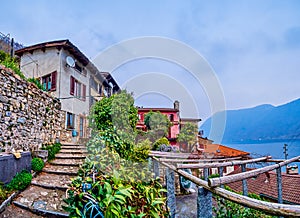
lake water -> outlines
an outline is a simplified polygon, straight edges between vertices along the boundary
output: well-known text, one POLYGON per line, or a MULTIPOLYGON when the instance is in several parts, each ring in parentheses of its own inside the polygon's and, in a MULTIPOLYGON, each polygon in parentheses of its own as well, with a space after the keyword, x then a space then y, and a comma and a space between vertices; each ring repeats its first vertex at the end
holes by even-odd
MULTIPOLYGON (((252 143, 244 144, 224 144, 227 146, 237 149, 245 151, 250 153, 252 157, 257 157, 269 155, 274 159, 284 159, 284 155, 283 150, 284 144, 285 144, 289 145, 287 147, 288 159, 300 155, 300 140, 293 140, 289 141, 277 142, 262 143, 250 144, 252 143)), ((298 166, 299 172, 300 170, 300 162, 296 163, 298 166)))

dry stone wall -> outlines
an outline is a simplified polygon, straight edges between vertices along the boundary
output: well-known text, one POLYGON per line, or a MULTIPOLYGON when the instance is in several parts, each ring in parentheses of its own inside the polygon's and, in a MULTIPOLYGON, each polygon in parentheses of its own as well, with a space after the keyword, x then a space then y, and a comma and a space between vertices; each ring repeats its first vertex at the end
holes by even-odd
POLYGON ((47 92, 42 91, 33 84, 22 79, 11 70, 0 65, 0 150, 8 152, 20 150, 27 151, 31 151, 36 150, 44 144, 53 143, 61 135, 64 130, 62 127, 62 117, 61 104, 59 100, 50 96, 47 92))

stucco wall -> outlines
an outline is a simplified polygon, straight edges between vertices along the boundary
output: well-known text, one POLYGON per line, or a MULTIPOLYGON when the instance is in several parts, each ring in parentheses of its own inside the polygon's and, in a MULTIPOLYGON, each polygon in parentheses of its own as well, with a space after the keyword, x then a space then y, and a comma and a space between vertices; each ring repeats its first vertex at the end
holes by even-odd
POLYGON ((0 65, 0 149, 7 151, 18 150, 31 151, 39 148, 42 144, 55 142, 55 139, 60 137, 63 131, 62 124, 62 119, 61 104, 59 100, 52 97, 46 92, 44 92, 39 89, 33 84, 22 79, 11 70, 7 69, 0 65))

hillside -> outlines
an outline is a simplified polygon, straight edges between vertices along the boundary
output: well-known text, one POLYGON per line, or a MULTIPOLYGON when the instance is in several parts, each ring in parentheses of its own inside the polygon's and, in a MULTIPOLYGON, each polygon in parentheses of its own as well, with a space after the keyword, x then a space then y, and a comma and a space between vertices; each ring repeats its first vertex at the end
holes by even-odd
MULTIPOLYGON (((223 139, 223 143, 234 143, 243 142, 260 141, 283 140, 300 138, 300 99, 298 99, 289 103, 275 107, 271 105, 262 105, 252 108, 236 110, 230 110, 226 111, 227 115, 225 131, 223 139)), ((208 135, 210 130, 211 118, 208 118, 200 128, 208 135)), ((218 112, 217 114, 212 116, 218 116, 218 112)))

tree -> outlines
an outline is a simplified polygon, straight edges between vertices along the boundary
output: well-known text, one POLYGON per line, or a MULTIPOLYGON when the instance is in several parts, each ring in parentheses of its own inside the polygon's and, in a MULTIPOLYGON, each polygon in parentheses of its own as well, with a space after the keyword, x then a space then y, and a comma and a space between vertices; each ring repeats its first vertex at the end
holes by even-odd
POLYGON ((145 119, 144 122, 148 129, 148 133, 147 134, 148 136, 151 140, 153 142, 162 137, 167 136, 170 126, 172 125, 167 116, 159 112, 153 112, 151 111, 145 115, 145 119))
POLYGON ((192 150, 192 146, 197 143, 198 128, 196 124, 194 123, 188 122, 186 123, 185 123, 180 131, 180 135, 179 133, 177 137, 178 142, 185 143, 187 144, 188 150, 190 153, 192 150))
POLYGON ((90 122, 91 127, 97 129, 95 130, 101 131, 109 129, 124 129, 128 130, 130 129, 135 130, 138 118, 137 113, 137 109, 134 105, 134 100, 131 94, 127 93, 126 91, 123 91, 117 95, 113 95, 108 98, 104 98, 100 101, 95 103, 91 109, 90 122))

